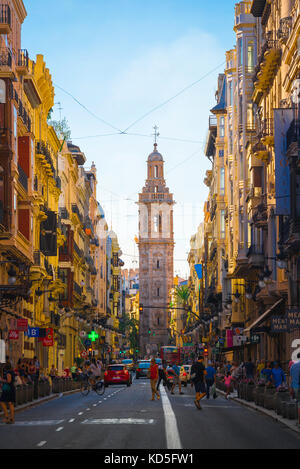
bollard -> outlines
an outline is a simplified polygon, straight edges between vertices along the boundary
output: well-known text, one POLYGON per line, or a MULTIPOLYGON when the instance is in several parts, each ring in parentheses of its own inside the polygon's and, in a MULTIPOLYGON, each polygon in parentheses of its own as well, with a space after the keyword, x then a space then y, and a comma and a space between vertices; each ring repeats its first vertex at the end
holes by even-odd
POLYGON ((17 385, 16 388, 16 406, 21 405, 23 403, 22 400, 22 385, 17 385))
POLYGON ((27 396, 28 402, 32 402, 33 400, 33 383, 28 383, 27 386, 27 396))
POLYGON ((246 400, 249 402, 253 402, 254 400, 254 395, 255 387, 254 383, 252 384, 248 384, 246 387, 246 400))
POLYGON ((296 402, 292 401, 290 402, 286 402, 285 410, 286 416, 287 419, 292 420, 296 420, 297 418, 297 406, 296 402))
POLYGON ((279 392, 276 392, 275 404, 275 408, 276 412, 278 415, 282 415, 282 403, 288 401, 290 401, 290 393, 287 391, 283 391, 279 392))
POLYGON ((269 410, 273 410, 275 407, 274 396, 276 392, 276 389, 272 387, 266 387, 264 392, 263 407, 264 407, 269 410))

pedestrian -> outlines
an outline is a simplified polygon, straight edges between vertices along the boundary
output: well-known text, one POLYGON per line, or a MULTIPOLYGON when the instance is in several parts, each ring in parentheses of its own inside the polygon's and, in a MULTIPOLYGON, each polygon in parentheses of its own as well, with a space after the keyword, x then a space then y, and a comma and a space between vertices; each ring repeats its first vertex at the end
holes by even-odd
POLYGON ((258 381, 261 377, 261 373, 264 368, 265 368, 265 364, 263 360, 259 360, 256 369, 256 377, 258 381))
POLYGON ((241 372, 241 371, 240 367, 239 367, 237 362, 234 362, 230 373, 233 379, 232 380, 233 385, 235 393, 237 394, 237 386, 240 378, 241 372))
POLYGON ((206 374, 205 378, 206 386, 206 394, 208 400, 210 397, 210 389, 215 383, 216 385, 216 371, 211 362, 209 360, 208 365, 206 368, 206 374))
POLYGON ((192 365, 191 372, 191 377, 196 393, 196 398, 194 402, 197 408, 200 410, 202 409, 200 402, 206 395, 206 391, 205 380, 206 373, 205 366, 203 362, 204 360, 203 356, 199 356, 197 361, 192 365))
POLYGON ((226 389, 226 393, 225 398, 228 399, 228 397, 230 394, 232 390, 232 386, 233 378, 229 372, 226 372, 226 374, 224 378, 224 381, 226 389))
POLYGON ((185 394, 182 391, 181 387, 180 372, 180 367, 175 364, 174 364, 171 369, 171 373, 173 376, 173 383, 171 391, 171 394, 174 394, 175 387, 178 385, 179 389, 179 394, 181 395, 185 394))
POLYGON ((151 401, 155 401, 155 395, 159 401, 160 398, 160 396, 159 392, 157 388, 157 384, 159 376, 158 366, 156 363, 156 362, 155 358, 151 358, 151 363, 149 371, 150 382, 151 386, 152 396, 151 401))
POLYGON ((163 381, 163 385, 166 386, 167 386, 166 368, 166 362, 164 361, 158 366, 159 377, 157 385, 157 390, 159 390, 159 388, 161 381, 163 381))
POLYGON ((273 383, 275 386, 277 388, 283 384, 286 380, 285 374, 280 366, 279 362, 274 362, 274 364, 272 370, 272 379, 273 383))
POLYGON ((38 380, 40 373, 40 363, 36 355, 34 358, 34 364, 36 372, 36 376, 38 380))
POLYGON ((296 362, 291 366, 290 373, 291 384, 290 385, 292 397, 297 399, 300 400, 300 352, 297 356, 298 361, 296 362))
POLYGON ((14 415, 14 406, 16 401, 15 380, 15 375, 12 369, 10 362, 5 364, 3 372, 3 378, 1 378, 2 386, 2 390, 1 394, 0 399, 1 406, 4 413, 4 423, 9 424, 14 424, 15 420, 14 415), (10 417, 8 411, 10 411, 10 417), (8 409, 7 407, 6 403, 8 405, 8 409))
POLYGON ((57 370, 54 365, 55 364, 53 364, 50 370, 49 375, 51 379, 52 385, 53 383, 53 382, 57 375, 57 370))
POLYGON ((253 362, 252 363, 250 356, 247 362, 245 362, 244 366, 246 378, 249 380, 254 380, 254 374, 255 366, 253 362))
POLYGON ((261 377, 265 382, 267 386, 270 386, 272 383, 272 366, 271 362, 267 362, 265 367, 261 372, 261 377))

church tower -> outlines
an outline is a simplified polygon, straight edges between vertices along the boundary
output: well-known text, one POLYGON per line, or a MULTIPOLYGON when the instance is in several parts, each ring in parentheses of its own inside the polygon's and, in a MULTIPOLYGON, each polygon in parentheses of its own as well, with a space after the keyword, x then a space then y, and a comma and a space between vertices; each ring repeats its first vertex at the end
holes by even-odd
POLYGON ((168 345, 169 332, 168 334, 169 322, 168 316, 169 294, 173 285, 174 269, 173 261, 174 253, 173 210, 173 195, 166 186, 166 182, 164 178, 164 161, 162 156, 157 150, 157 144, 155 140, 154 151, 148 156, 147 167, 147 179, 144 187, 139 195, 139 257, 140 301, 144 308, 143 312, 140 316, 140 350, 143 355, 156 354, 161 346, 168 345))

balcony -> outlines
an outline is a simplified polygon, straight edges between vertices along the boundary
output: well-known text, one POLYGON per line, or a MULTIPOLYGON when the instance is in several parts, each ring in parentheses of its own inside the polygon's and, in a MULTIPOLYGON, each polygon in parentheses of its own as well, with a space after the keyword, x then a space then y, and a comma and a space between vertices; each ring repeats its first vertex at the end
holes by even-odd
POLYGON ((75 293, 79 296, 83 295, 82 294, 82 289, 75 281, 73 284, 73 289, 74 293, 75 293))
POLYGON ((28 71, 29 63, 29 58, 28 51, 25 49, 20 49, 18 52, 16 63, 16 68, 17 72, 21 75, 25 75, 28 71))
POLYGON ((290 153, 293 148, 295 149, 297 155, 298 153, 298 149, 300 146, 300 120, 298 119, 294 119, 291 124, 287 132, 286 140, 287 144, 287 149, 290 153))
POLYGON ((9 48, 5 47, 4 48, 0 48, 0 66, 3 67, 7 67, 11 68, 12 66, 12 54, 9 48))
POLYGON ((268 91, 273 82, 280 64, 281 60, 281 45, 279 41, 271 39, 267 39, 263 45, 261 51, 258 61, 258 65, 256 66, 253 78, 255 89, 253 96, 253 99, 256 104, 258 104, 263 94, 268 91))
POLYGON ((9 34, 11 31, 11 12, 10 7, 6 4, 0 4, 0 34, 9 34))
POLYGON ((258 205, 254 208, 253 213, 252 219, 254 224, 256 228, 266 228, 268 223, 268 213, 267 204, 265 200, 265 197, 262 198, 263 202, 258 205))
POLYGON ((56 173, 53 163, 51 153, 47 144, 46 145, 43 141, 39 141, 36 145, 36 154, 37 156, 40 155, 45 159, 46 166, 48 166, 50 172, 51 169, 53 175, 57 174, 56 173))
POLYGON ((78 218, 81 223, 83 223, 83 216, 80 211, 77 205, 78 204, 72 204, 72 213, 77 215, 78 218))
POLYGON ((26 192, 28 192, 28 177, 21 166, 19 164, 18 166, 19 177, 18 179, 20 183, 23 187, 26 192))
POLYGON ((68 220, 69 218, 69 213, 67 209, 65 208, 67 207, 60 207, 59 210, 59 214, 61 219, 64 220, 68 220))
POLYGON ((255 246, 257 245, 252 245, 249 249, 247 254, 249 266, 250 268, 259 269, 264 267, 265 259, 265 255, 262 248, 255 246))

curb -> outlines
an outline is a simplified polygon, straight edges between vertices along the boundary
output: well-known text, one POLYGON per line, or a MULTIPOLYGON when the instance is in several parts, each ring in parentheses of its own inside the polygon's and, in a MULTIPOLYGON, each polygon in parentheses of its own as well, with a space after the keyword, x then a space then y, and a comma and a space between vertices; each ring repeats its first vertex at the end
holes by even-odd
MULTIPOLYGON (((277 422, 282 424, 286 426, 290 429, 299 434, 300 434, 300 427, 297 422, 298 421, 286 419, 282 417, 277 415, 274 411, 266 409, 250 402, 246 401, 243 400, 236 397, 229 397, 229 400, 233 401, 246 407, 250 409, 254 410, 270 417, 277 422)), ((224 391, 217 389, 217 392, 225 397, 226 393, 224 391)))

